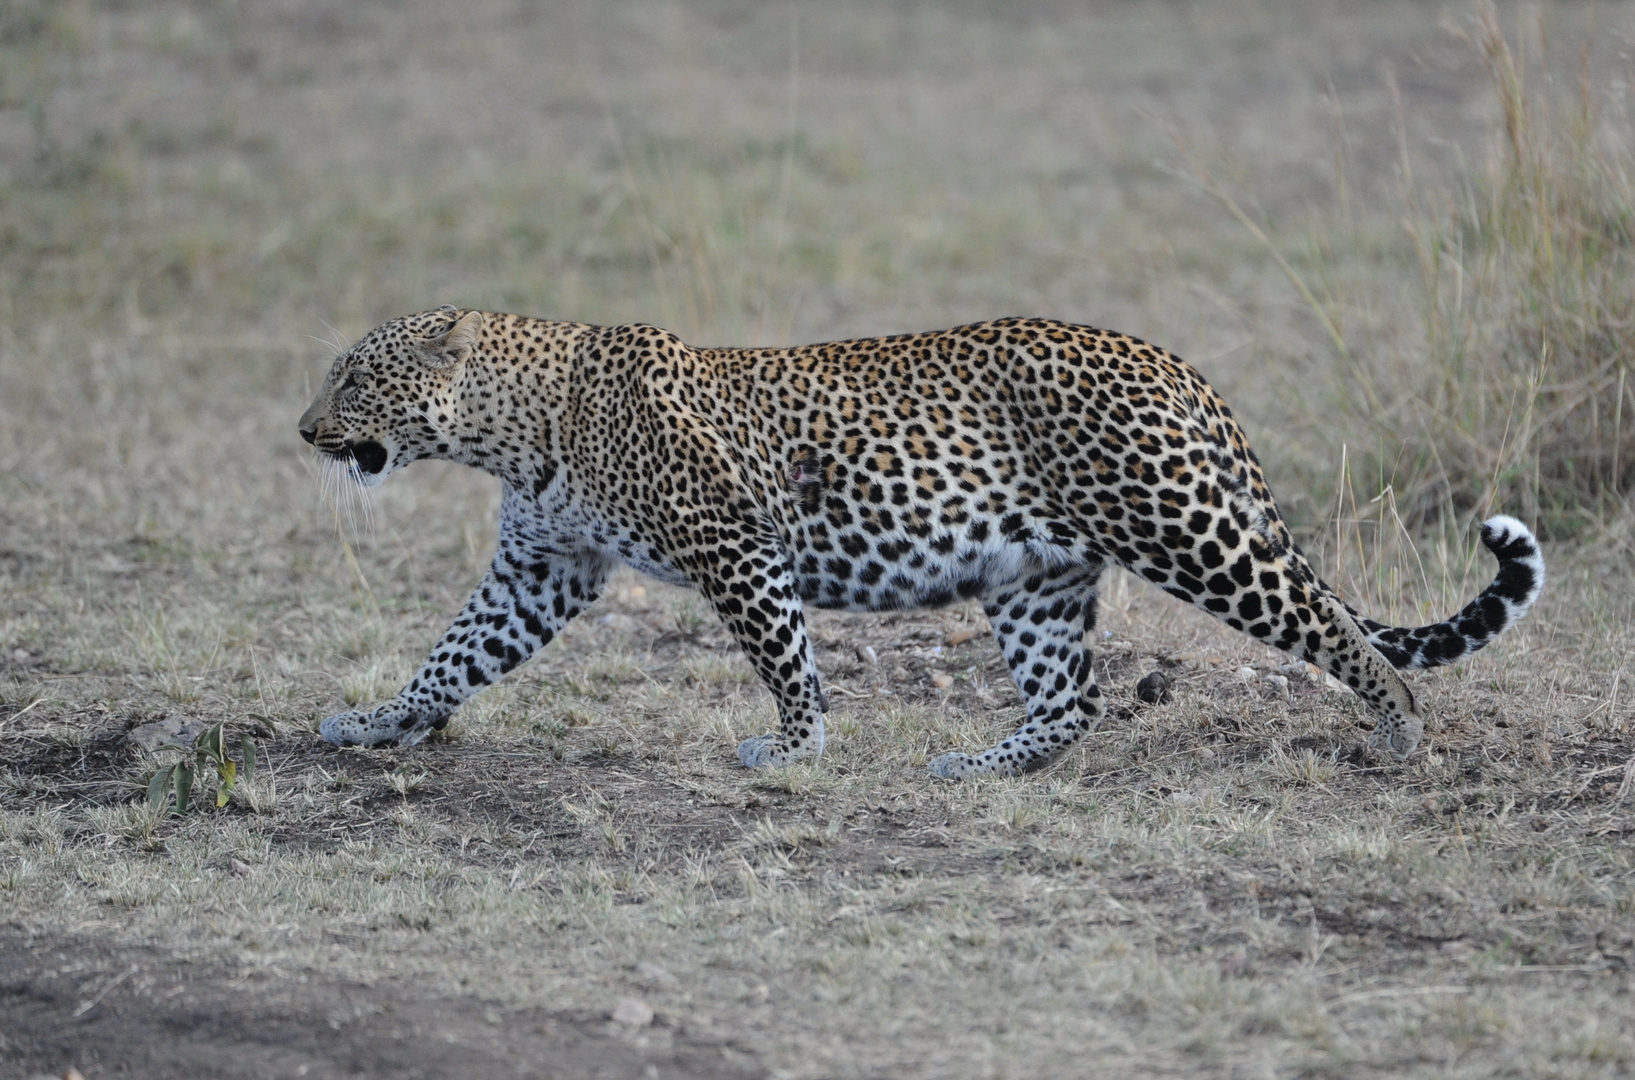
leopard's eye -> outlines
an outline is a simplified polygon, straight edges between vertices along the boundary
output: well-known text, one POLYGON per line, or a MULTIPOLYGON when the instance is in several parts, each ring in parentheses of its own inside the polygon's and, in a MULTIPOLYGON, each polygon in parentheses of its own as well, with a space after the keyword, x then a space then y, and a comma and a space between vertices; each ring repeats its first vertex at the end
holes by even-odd
POLYGON ((344 392, 353 389, 358 385, 358 381, 355 372, 349 372, 339 389, 344 392))

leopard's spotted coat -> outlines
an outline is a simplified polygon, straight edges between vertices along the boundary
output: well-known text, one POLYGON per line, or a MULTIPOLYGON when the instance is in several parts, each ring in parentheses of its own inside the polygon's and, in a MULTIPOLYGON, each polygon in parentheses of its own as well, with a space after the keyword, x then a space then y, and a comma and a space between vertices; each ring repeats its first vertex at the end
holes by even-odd
POLYGON ((930 763, 939 777, 1018 772, 1046 763, 1103 718, 1086 638, 1095 623, 1097 581, 1108 562, 1120 565, 1242 630, 1321 667, 1354 689, 1378 718, 1371 742, 1404 757, 1423 733, 1412 694, 1394 669, 1444 664, 1480 648, 1526 613, 1542 589, 1544 566, 1532 534, 1511 517, 1485 522, 1481 536, 1501 566, 1493 583, 1451 620, 1416 629, 1390 628, 1355 614, 1316 576, 1290 535, 1238 423, 1200 373, 1163 350, 1117 333, 1038 319, 1005 319, 943 331, 782 349, 697 349, 653 325, 602 327, 447 308, 388 321, 339 357, 299 430, 321 453, 347 461, 366 485, 419 458, 444 458, 484 469, 504 481, 499 548, 481 585, 410 683, 380 707, 330 717, 321 731, 333 743, 415 742, 445 723, 458 704, 528 658, 594 599, 617 561, 705 594, 779 703, 779 731, 743 742, 738 756, 751 768, 821 752, 825 703, 805 625, 803 605, 879 611, 979 597, 1027 706, 1027 722, 998 745, 977 753, 949 752, 930 763))

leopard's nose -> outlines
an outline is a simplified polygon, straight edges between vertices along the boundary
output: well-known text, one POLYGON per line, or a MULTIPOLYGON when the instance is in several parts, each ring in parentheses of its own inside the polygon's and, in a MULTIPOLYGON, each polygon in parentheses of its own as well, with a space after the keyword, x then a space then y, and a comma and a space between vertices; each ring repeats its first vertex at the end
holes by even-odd
POLYGON ((304 440, 310 444, 315 444, 318 425, 323 415, 319 402, 314 401, 298 420, 298 430, 304 440))

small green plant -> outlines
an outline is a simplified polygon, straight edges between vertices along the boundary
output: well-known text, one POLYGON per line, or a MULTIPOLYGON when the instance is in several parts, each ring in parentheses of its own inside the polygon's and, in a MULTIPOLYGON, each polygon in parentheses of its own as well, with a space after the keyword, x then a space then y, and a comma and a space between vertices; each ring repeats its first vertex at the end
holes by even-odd
POLYGON ((418 770, 411 773, 400 766, 386 775, 388 786, 399 795, 405 797, 421 787, 432 775, 426 770, 418 770))
POLYGON ((213 769, 216 780, 215 806, 225 807, 240 777, 247 783, 253 779, 256 765, 255 743, 249 734, 240 736, 242 767, 229 757, 224 726, 218 723, 199 734, 192 744, 172 743, 165 746, 183 751, 181 759, 157 769, 149 781, 147 801, 151 810, 159 812, 174 793, 176 814, 184 814, 197 805, 193 798, 194 788, 200 777, 207 777, 213 769))
POLYGON ((709 617, 699 604, 690 598, 681 600, 673 604, 671 609, 676 630, 681 637, 689 642, 695 640, 709 621, 709 617))

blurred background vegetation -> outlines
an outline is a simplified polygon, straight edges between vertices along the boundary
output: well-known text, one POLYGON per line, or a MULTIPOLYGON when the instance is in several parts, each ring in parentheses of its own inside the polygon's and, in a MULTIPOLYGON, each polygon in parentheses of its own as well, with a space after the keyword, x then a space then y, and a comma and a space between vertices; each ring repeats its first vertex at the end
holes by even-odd
POLYGON ((1629 377, 1632 296, 1629 4, 1506 7, 1276 2, 1149 5, 594 3, 361 4, 13 0, 0 8, 0 475, 15 500, 49 480, 56 514, 153 520, 180 498, 107 469, 206 422, 234 468, 299 470, 290 423, 332 352, 384 317, 450 302, 591 322, 657 321, 700 343, 787 343, 913 330, 1008 314, 1035 314, 1115 327, 1171 348, 1200 367, 1242 414, 1292 518, 1313 543, 1366 548, 1432 532, 1456 548, 1473 518, 1502 509, 1534 521, 1552 538, 1626 538, 1635 461, 1635 387, 1629 377), (231 447, 221 429, 265 432, 231 447))

